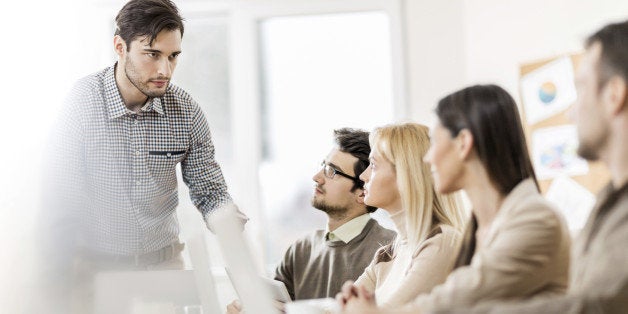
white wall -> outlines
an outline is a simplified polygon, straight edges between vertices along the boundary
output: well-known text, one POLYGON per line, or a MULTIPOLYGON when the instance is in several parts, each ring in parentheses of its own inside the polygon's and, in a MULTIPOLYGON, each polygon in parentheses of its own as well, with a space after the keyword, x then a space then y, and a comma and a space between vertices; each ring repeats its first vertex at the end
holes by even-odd
POLYGON ((406 0, 408 71, 411 117, 419 122, 430 123, 430 113, 438 100, 446 94, 467 85, 482 83, 495 83, 501 85, 519 99, 518 84, 520 65, 563 54, 581 51, 584 38, 607 23, 628 19, 628 1, 622 0, 525 0, 438 0, 424 1, 406 0))
POLYGON ((465 0, 466 8, 466 25, 465 30, 466 44, 466 73, 468 83, 483 82, 496 82, 518 97, 519 65, 567 53, 581 51, 583 40, 591 33, 609 22, 628 19, 628 1, 620 0, 602 0, 598 1, 582 0, 554 0, 550 1, 534 0, 523 1, 513 0, 465 0))
POLYGON ((464 85, 466 76, 465 69, 465 45, 464 30, 465 16, 463 0, 433 0, 427 1, 405 0, 405 29, 408 89, 408 117, 420 123, 430 123, 434 104, 444 95, 464 85))

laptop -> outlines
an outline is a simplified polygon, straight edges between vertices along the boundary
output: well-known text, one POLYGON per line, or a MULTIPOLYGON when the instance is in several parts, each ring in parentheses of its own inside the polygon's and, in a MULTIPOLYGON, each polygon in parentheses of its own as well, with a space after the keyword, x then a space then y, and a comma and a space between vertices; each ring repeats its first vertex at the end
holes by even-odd
MULTIPOLYGON (((275 300, 285 303, 292 302, 288 291, 284 283, 280 281, 264 277, 260 277, 267 290, 271 291, 271 297, 275 300)), ((240 282, 241 280, 233 277, 239 276, 239 272, 232 274, 228 266, 224 268, 231 282, 240 282)), ((239 297, 241 298, 240 293, 236 290, 239 288, 234 287, 239 297)))
POLYGON ((326 298, 292 301, 283 282, 261 277, 256 270, 248 244, 243 235, 238 216, 240 212, 233 206, 212 214, 209 222, 217 237, 226 265, 225 269, 243 305, 245 311, 250 308, 256 311, 247 310, 251 312, 264 314, 271 313, 280 313, 273 305, 273 300, 278 300, 286 303, 286 313, 333 313, 341 311, 334 298, 326 298))

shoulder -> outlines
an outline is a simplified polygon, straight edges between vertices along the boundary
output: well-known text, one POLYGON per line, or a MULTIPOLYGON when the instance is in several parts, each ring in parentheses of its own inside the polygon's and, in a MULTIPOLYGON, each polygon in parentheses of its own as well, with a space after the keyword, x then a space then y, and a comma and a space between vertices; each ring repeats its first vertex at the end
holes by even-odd
POLYGON ((306 258, 310 255, 313 250, 313 246, 324 243, 324 230, 316 230, 318 231, 311 232, 299 238, 290 244, 285 251, 284 256, 284 260, 301 259, 306 258))
POLYGON ((105 73, 103 73, 107 70, 102 70, 83 77, 76 82, 74 86, 74 89, 85 89, 104 86, 105 82, 105 73))
POLYGON ((87 115, 88 116, 102 109, 98 104, 103 104, 105 98, 106 72, 110 69, 109 68, 96 72, 81 78, 74 83, 68 93, 64 101, 64 106, 62 110, 62 116, 69 117, 73 116, 78 117, 87 115))
POLYGON ((427 239, 421 243, 413 255, 416 256, 423 252, 430 251, 435 253, 444 252, 447 254, 458 250, 460 242, 462 238, 462 234, 460 231, 449 225, 441 224, 434 228, 434 229, 427 239))
POLYGON ((623 195, 618 195, 615 203, 610 210, 610 218, 605 220, 604 224, 608 224, 610 228, 607 230, 613 230, 614 233, 623 234, 628 234, 628 227, 625 226, 628 225, 628 192, 624 192, 623 195))
POLYGON ((85 97, 89 97, 91 95, 101 94, 104 90, 105 84, 105 79, 106 73, 109 69, 108 68, 103 70, 96 72, 81 78, 75 82, 70 91, 70 101, 75 97, 80 97, 81 99, 85 97))
MULTIPOLYGON (((108 67, 103 69, 102 69, 85 76, 78 80, 75 85, 78 86, 94 87, 95 86, 104 86, 106 83, 108 75, 112 75, 110 71, 113 71, 112 67, 108 67)), ((108 79, 113 81, 115 84, 115 79, 108 79)))
POLYGON ((550 202, 546 200, 537 192, 531 193, 509 208, 502 208, 505 212, 493 222, 495 229, 495 240, 491 242, 493 247, 510 251, 522 250, 532 248, 540 249, 547 248, 556 248, 562 246, 567 247, 570 242, 570 236, 564 218, 550 202))
POLYGON ((200 112, 200 108, 198 104, 192 97, 189 93, 182 88, 172 83, 171 83, 166 93, 162 98, 165 102, 168 109, 173 110, 180 110, 185 112, 196 113, 200 112))
POLYGON ((304 249, 308 249, 315 245, 317 245, 325 242, 325 230, 316 230, 305 235, 299 238, 293 242, 290 246, 291 249, 300 250, 304 249))
POLYGON ((461 230, 457 229, 452 226, 448 225, 440 225, 442 232, 440 241, 441 247, 445 247, 453 249, 456 251, 459 249, 463 238, 463 234, 461 230))
POLYGON ((524 198, 523 198, 516 204, 512 208, 507 211, 506 216, 503 222, 507 224, 521 224, 538 223, 549 226, 561 226, 563 218, 556 208, 539 193, 531 193, 524 198))
POLYGON ((396 232, 392 230, 382 227, 375 219, 371 218, 368 223, 366 227, 370 226, 371 224, 371 228, 369 231, 369 236, 377 237, 378 238, 387 241, 391 241, 395 238, 396 234, 396 232))
POLYGON ((525 223, 535 221, 544 221, 550 223, 557 223, 561 221, 561 216, 553 205, 542 196, 538 190, 534 181, 530 179, 526 179, 513 188, 506 197, 500 209, 501 223, 510 224, 525 223))

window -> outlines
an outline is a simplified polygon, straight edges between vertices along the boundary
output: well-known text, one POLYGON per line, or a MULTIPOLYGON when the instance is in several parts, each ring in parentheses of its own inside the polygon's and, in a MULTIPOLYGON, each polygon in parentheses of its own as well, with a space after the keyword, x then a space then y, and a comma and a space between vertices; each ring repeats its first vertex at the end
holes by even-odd
POLYGON ((267 262, 271 263, 279 261, 284 249, 299 236, 325 226, 326 215, 310 206, 314 182, 311 177, 319 171, 320 160, 324 159, 333 145, 333 129, 344 127, 368 129, 394 121, 393 72, 389 20, 388 14, 381 11, 365 12, 281 17, 275 17, 262 20, 259 25, 261 79, 261 97, 262 159, 259 172, 263 213, 271 228, 267 228, 267 262))

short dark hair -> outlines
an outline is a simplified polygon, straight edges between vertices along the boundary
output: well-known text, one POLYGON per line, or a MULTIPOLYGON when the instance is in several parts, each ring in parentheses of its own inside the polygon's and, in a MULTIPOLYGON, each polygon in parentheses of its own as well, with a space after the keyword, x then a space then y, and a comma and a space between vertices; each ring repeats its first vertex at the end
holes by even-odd
POLYGON ((151 45, 159 33, 165 29, 170 31, 179 30, 182 37, 184 30, 183 19, 179 14, 177 7, 171 0, 131 0, 123 6, 116 17, 116 28, 115 35, 119 35, 127 44, 127 50, 130 50, 130 43, 138 37, 146 35, 149 39, 149 45, 151 45))
POLYGON ((452 136, 457 136, 461 130, 466 129, 470 131, 474 140, 474 147, 492 182, 502 195, 507 195, 515 186, 525 179, 532 178, 537 185, 536 176, 530 158, 516 102, 507 91, 497 85, 475 85, 450 94, 439 101, 436 109, 436 113, 442 125, 449 130, 452 136))
MULTIPOLYGON (((369 164, 369 156, 371 149, 369 142, 369 132, 357 129, 348 128, 334 129, 334 135, 335 141, 338 146, 340 151, 350 154, 358 159, 354 164, 354 171, 355 177, 359 177, 362 172, 368 168, 369 164)), ((355 181, 351 191, 364 188, 364 182, 359 179, 355 181)), ((369 213, 373 212, 378 208, 366 205, 366 208, 369 213)))
POLYGON ((610 24, 604 27, 588 37, 585 44, 588 49, 592 44, 600 42, 602 49, 598 66, 598 75, 599 79, 598 84, 600 88, 614 75, 619 75, 628 83, 628 20, 623 22, 610 24))

